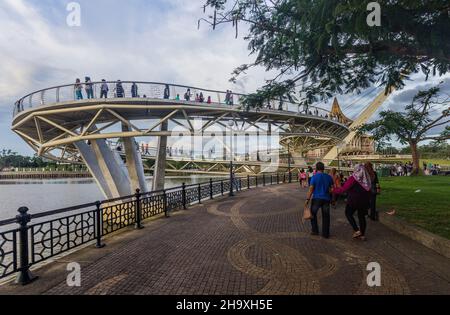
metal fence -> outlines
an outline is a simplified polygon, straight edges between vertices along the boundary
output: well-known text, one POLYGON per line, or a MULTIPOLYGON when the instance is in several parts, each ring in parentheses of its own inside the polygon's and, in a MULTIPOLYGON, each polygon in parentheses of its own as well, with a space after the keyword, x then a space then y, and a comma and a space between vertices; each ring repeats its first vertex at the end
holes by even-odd
POLYGON ((133 225, 138 229, 142 228, 142 221, 158 215, 169 217, 171 212, 186 209, 191 205, 200 203, 204 201, 255 187, 298 181, 298 176, 291 173, 283 173, 235 178, 232 182, 228 180, 209 180, 209 182, 182 186, 165 190, 146 193, 142 193, 138 190, 134 195, 62 209, 31 215, 28 208, 20 208, 16 218, 0 221, 0 279, 19 273, 16 281, 24 286, 34 280, 30 272, 30 267, 56 256, 63 254, 90 243, 95 244, 97 248, 104 247, 103 238, 107 235, 133 225))

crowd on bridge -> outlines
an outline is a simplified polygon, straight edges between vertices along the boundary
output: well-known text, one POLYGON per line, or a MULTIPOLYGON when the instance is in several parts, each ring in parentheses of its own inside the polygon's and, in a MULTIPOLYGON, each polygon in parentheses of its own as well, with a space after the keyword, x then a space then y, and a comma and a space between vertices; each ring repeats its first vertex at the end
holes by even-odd
MULTIPOLYGON (((74 100, 93 99, 97 98, 104 99, 111 97, 109 92, 113 93, 113 98, 124 98, 128 97, 135 98, 149 98, 146 94, 141 94, 138 82, 131 82, 131 86, 127 87, 121 80, 114 81, 114 83, 108 82, 103 78, 100 83, 94 83, 90 77, 86 76, 83 83, 81 79, 77 78, 73 86, 73 92, 74 100)), ((212 97, 204 94, 205 92, 193 93, 191 88, 186 87, 186 91, 182 97, 177 93, 172 96, 172 100, 179 101, 183 100, 189 102, 212 104, 214 103, 232 106, 236 105, 235 98, 239 96, 229 89, 225 93, 225 97, 222 102, 220 98, 216 101, 213 101, 212 97)), ((333 121, 342 123, 339 118, 324 110, 306 105, 298 105, 297 112, 303 115, 314 116, 333 121)), ((278 109, 274 103, 269 100, 266 104, 262 104, 261 108, 280 111, 289 110, 289 106, 285 109, 283 98, 280 98, 278 109)), ((167 100, 171 99, 171 85, 165 84, 162 98, 167 100)), ((23 103, 24 99, 15 103, 15 112, 18 113, 24 111, 23 103)), ((157 94, 161 93, 158 90, 157 94)))
MULTIPOLYGON (((85 77, 85 81, 83 84, 80 79, 76 79, 74 86, 74 92, 75 100, 80 100, 84 99, 83 88, 84 85, 85 94, 87 99, 94 99, 94 85, 90 77, 85 77)), ((305 104, 301 110, 299 104, 298 112, 305 115, 315 116, 334 121, 339 122, 339 118, 328 113, 321 113, 317 107, 312 108, 305 104)), ((187 89, 183 96, 183 100, 188 102, 193 101, 200 103, 212 104, 213 102, 211 96, 206 97, 202 92, 193 94, 190 87, 187 89)), ((117 80, 113 90, 114 98, 125 98, 127 94, 121 80, 117 80)), ((100 87, 100 98, 108 98, 110 89, 108 83, 103 78, 100 87)), ((231 106, 235 105, 235 94, 230 90, 226 90, 224 103, 231 106)), ((139 92, 139 87, 137 83, 133 82, 130 89, 130 94, 132 98, 141 98, 139 92)), ((266 109, 276 109, 282 111, 284 110, 284 102, 281 97, 277 109, 269 102, 262 107, 266 109)), ((170 99, 171 94, 170 89, 170 85, 166 84, 164 89, 163 96, 164 99, 170 99)), ((181 95, 177 93, 173 100, 181 101, 181 95)), ((143 94, 142 98, 147 98, 147 95, 143 94)))
MULTIPOLYGON (((77 77, 74 87, 74 100, 84 100, 83 88, 87 99, 94 99, 94 85, 90 77, 85 77, 85 82, 83 83, 77 77)), ((213 104, 211 95, 206 97, 203 92, 195 93, 195 98, 190 88, 188 88, 184 94, 183 99, 186 101, 194 101, 198 103, 202 103, 213 104)), ((126 98, 127 93, 121 80, 117 80, 113 90, 114 98, 126 98)), ((110 91, 110 87, 106 80, 102 79, 100 87, 100 99, 107 99, 110 91)), ((139 93, 139 87, 136 82, 132 82, 130 92, 131 98, 148 98, 145 94, 141 96, 139 93)), ((234 105, 234 98, 235 94, 230 90, 226 90, 225 101, 225 105, 234 105)), ((171 96, 170 85, 166 84, 164 89, 163 96, 164 99, 170 99, 171 96)), ((180 101, 181 99, 180 94, 176 94, 173 100, 180 101)))
POLYGON ((338 201, 345 198, 346 203, 345 214, 349 223, 353 230, 353 239, 366 240, 366 234, 367 224, 366 217, 368 216, 374 221, 378 221, 378 213, 376 207, 376 199, 381 190, 377 174, 374 170, 372 163, 357 164, 354 171, 350 177, 346 178, 334 168, 327 175, 324 163, 318 162, 315 170, 311 167, 306 170, 302 169, 299 174, 300 185, 304 188, 309 187, 305 204, 304 219, 311 220, 312 234, 314 236, 319 235, 318 213, 321 209, 322 219, 322 235, 325 239, 330 237, 330 224, 331 218, 330 214, 331 206, 335 206, 338 201), (355 213, 358 218, 358 224, 355 219, 355 213))

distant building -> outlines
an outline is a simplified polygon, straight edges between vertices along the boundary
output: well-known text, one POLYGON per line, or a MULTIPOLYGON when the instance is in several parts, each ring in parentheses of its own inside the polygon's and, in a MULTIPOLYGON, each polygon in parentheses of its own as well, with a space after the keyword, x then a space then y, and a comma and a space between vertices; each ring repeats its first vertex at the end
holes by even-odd
MULTIPOLYGON (((348 145, 339 152, 340 156, 359 155, 371 155, 375 153, 375 141, 371 136, 367 135, 362 135, 354 138, 349 145, 348 145)), ((330 117, 338 121, 349 126, 354 122, 345 115, 342 111, 337 98, 335 98, 332 107, 330 117)), ((325 156, 329 151, 331 147, 326 148, 321 148, 309 151, 305 154, 307 158, 321 158, 325 156)))

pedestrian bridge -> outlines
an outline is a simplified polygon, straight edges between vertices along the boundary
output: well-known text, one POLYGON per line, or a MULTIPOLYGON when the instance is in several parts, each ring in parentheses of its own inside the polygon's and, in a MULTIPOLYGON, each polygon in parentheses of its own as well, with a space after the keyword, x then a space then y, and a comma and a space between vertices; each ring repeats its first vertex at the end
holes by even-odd
POLYGON ((347 125, 331 117, 331 113, 325 109, 316 107, 302 108, 297 104, 283 99, 269 100, 258 109, 246 109, 242 103, 246 95, 172 84, 149 82, 134 82, 125 81, 121 82, 124 92, 123 98, 113 94, 118 82, 92 82, 93 98, 76 99, 74 84, 58 86, 37 91, 23 97, 14 104, 12 130, 16 133, 41 156, 63 162, 85 162, 107 198, 113 198, 129 194, 138 187, 143 191, 147 191, 142 162, 135 139, 143 137, 159 137, 153 188, 163 189, 166 159, 167 137, 204 137, 217 138, 225 144, 228 136, 243 137, 248 140, 250 136, 263 137, 278 136, 282 145, 289 145, 294 153, 301 157, 301 152, 317 148, 332 147, 346 137, 350 131, 347 125), (122 161, 118 153, 110 149, 106 141, 111 139, 122 139, 126 155, 126 165, 122 161), (109 85, 109 94, 107 98, 99 98, 102 84, 109 85), (131 88, 133 83, 138 87, 130 98, 131 88), (188 90, 192 94, 190 98, 183 98, 188 90))

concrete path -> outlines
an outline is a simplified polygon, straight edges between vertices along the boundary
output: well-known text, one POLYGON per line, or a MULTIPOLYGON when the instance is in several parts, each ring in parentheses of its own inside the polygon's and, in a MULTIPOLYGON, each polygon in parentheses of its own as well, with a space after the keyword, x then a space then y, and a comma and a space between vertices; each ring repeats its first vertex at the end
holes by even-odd
POLYGON ((175 214, 169 219, 162 218, 145 223, 146 228, 139 231, 130 230, 106 239, 107 247, 100 249, 89 247, 35 271, 41 279, 26 287, 7 285, 0 287, 0 294, 217 294, 232 295, 297 294, 450 294, 450 260, 390 230, 379 223, 369 222, 367 243, 351 239, 352 232, 343 214, 342 206, 332 211, 332 236, 328 240, 310 236, 309 222, 304 225, 301 221, 301 210, 306 192, 299 189, 297 184, 254 189, 240 193, 232 199, 226 198, 206 203, 175 214), (66 283, 67 272, 66 267, 68 262, 79 262, 82 267, 82 287, 68 287, 66 283), (368 273, 366 269, 369 262, 378 262, 381 266, 381 287, 369 288, 366 281, 368 273))

